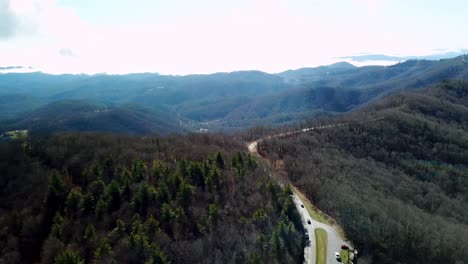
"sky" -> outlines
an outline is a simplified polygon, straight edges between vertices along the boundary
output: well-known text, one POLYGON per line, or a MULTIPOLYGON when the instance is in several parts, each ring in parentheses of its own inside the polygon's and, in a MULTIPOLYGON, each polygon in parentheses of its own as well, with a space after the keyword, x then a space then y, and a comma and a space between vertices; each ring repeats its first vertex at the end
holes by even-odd
POLYGON ((468 49, 468 1, 464 0, 197 0, 4 0, 0 0, 0 66, 29 66, 49 73, 104 73, 158 72, 162 74, 180 74, 205 73, 245 70, 260 70, 272 73, 304 67, 313 67, 337 62, 343 57, 362 54, 383 54, 391 56, 416 56, 468 49))

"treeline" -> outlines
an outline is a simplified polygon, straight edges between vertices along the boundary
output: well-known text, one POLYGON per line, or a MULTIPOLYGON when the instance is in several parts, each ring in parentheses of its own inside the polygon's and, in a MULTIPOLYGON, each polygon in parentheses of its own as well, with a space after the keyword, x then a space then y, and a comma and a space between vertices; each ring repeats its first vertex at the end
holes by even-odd
POLYGON ((262 141, 259 147, 261 153, 273 160, 283 159, 290 178, 318 207, 334 217, 365 256, 359 262, 378 263, 464 263, 468 261, 468 82, 442 83, 436 87, 418 92, 406 93, 384 99, 350 116, 351 121, 348 125, 312 131, 284 138, 278 138, 262 141), (371 116, 384 117, 373 122, 371 116), (368 122, 356 122, 360 119, 368 122))
POLYGON ((0 149, 3 158, 0 163, 0 263, 302 263, 304 243, 302 225, 288 189, 282 189, 265 175, 254 157, 243 152, 244 148, 242 144, 222 135, 194 135, 164 138, 120 136, 109 134, 83 133, 31 138, 25 141, 1 142, 0 149))

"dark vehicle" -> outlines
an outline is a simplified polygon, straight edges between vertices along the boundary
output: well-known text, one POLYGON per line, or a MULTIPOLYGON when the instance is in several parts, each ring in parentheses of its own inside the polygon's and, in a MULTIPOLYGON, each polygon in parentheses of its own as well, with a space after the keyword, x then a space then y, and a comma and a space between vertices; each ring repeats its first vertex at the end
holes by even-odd
POLYGON ((307 223, 310 225, 311 224, 311 220, 309 219, 308 218, 307 223))
POLYGON ((340 253, 336 252, 335 253, 335 257, 338 262, 342 262, 341 259, 340 253))
POLYGON ((301 204, 301 207, 304 208, 304 206, 305 205, 301 204))

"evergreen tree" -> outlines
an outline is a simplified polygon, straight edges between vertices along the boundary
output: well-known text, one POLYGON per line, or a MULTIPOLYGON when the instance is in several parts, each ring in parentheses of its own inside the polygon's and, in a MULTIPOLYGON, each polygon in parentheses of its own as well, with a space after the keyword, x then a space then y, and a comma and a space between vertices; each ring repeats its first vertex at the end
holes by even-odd
POLYGON ((144 225, 144 227, 145 233, 150 240, 153 241, 155 236, 160 230, 159 226, 159 222, 151 215, 146 221, 144 225))
POLYGON ((114 161, 111 155, 104 160, 102 167, 102 173, 103 179, 107 182, 108 182, 112 179, 114 179, 114 161))
POLYGON ((50 177, 47 196, 46 200, 46 204, 47 210, 53 214, 60 208, 61 208, 65 199, 67 194, 67 190, 65 182, 65 176, 61 174, 57 171, 53 170, 50 177))
POLYGON ((107 187, 106 192, 106 196, 108 200, 108 208, 110 212, 114 211, 120 208, 121 200, 121 196, 122 192, 117 181, 113 180, 112 181, 107 187))
POLYGON ((183 182, 180 186, 176 196, 179 203, 185 208, 189 205, 193 190, 193 187, 188 184, 189 183, 183 182))
POLYGON ((153 183, 155 183, 164 177, 168 173, 168 169, 166 165, 160 160, 154 160, 151 169, 150 182, 153 183))
POLYGON ((88 192, 87 193, 83 195, 81 209, 83 214, 85 215, 89 215, 94 213, 95 211, 95 202, 92 194, 88 192))
POLYGON ((104 238, 103 237, 100 241, 98 246, 94 253, 94 263, 109 263, 113 260, 112 257, 113 253, 111 245, 110 245, 108 240, 104 238))
POLYGON ((106 187, 105 183, 100 179, 97 180, 92 182, 88 187, 89 192, 92 194, 95 200, 99 200, 99 199, 104 193, 104 191, 106 187))
POLYGON ((78 254, 73 251, 69 250, 65 250, 59 254, 55 259, 55 264, 84 264, 84 263, 83 259, 82 261, 78 254))
POLYGON ((99 220, 103 220, 102 219, 106 213, 107 209, 108 209, 108 205, 106 201, 102 199, 99 199, 99 201, 97 203, 95 211, 96 215, 96 216, 99 220))
POLYGON ((83 197, 80 187, 74 187, 69 193, 65 202, 67 211, 70 216, 75 217, 79 212, 82 205, 83 197))
POLYGON ((51 235, 58 238, 58 239, 62 239, 63 235, 63 224, 64 220, 62 216, 57 212, 55 216, 54 215, 53 224, 51 230, 51 235))
POLYGON ((153 186, 146 183, 143 183, 140 188, 138 192, 135 195, 133 199, 133 205, 136 210, 140 213, 144 215, 146 215, 147 210, 150 203, 155 202, 157 197, 157 193, 154 187, 153 186))
POLYGON ((221 153, 218 151, 216 154, 216 163, 218 167, 218 168, 223 169, 225 168, 225 163, 221 153))
POLYGON ((146 166, 142 160, 138 159, 134 159, 132 162, 131 170, 132 178, 137 181, 141 181, 145 178, 146 172, 146 166))

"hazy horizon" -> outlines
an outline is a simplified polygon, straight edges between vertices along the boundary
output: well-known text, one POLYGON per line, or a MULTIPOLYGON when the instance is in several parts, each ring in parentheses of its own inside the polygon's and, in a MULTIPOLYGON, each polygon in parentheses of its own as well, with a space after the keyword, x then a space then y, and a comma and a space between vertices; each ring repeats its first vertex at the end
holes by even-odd
POLYGON ((365 54, 384 54, 389 57, 428 56, 435 54, 462 51, 468 49, 468 37, 456 30, 468 25, 468 19, 463 12, 468 6, 466 2, 458 0, 447 3, 440 1, 406 1, 374 0, 296 1, 266 0, 216 1, 212 0, 163 2, 146 0, 132 1, 120 1, 22 0, 0 0, 0 50, 1 66, 31 66, 47 73, 99 73, 120 74, 140 72, 153 72, 177 75, 256 70, 272 73, 305 67, 313 67, 346 61, 358 66, 373 64, 380 65, 394 64, 399 61, 377 60, 370 61, 346 59, 365 54))
POLYGON ((241 69, 229 71, 223 71, 203 72, 201 73, 197 72, 177 74, 175 73, 162 73, 155 71, 126 72, 116 73, 103 71, 103 72, 88 73, 84 72, 49 72, 40 68, 30 66, 10 65, 0 65, 0 74, 5 73, 35 73, 37 72, 55 75, 56 74, 70 74, 97 75, 115 75, 138 74, 144 74, 148 73, 153 74, 170 75, 177 76, 200 75, 206 75, 222 73, 228 73, 248 71, 258 71, 270 74, 278 74, 286 71, 293 70, 297 70, 303 68, 311 68, 327 66, 342 62, 346 62, 351 64, 356 67, 371 66, 389 66, 394 65, 400 63, 397 61, 373 61, 371 62, 367 61, 361 62, 357 61, 341 60, 336 60, 338 61, 328 64, 323 64, 311 66, 310 67, 306 65, 303 67, 297 68, 285 69, 280 71, 270 72, 264 71, 260 69, 241 69))

